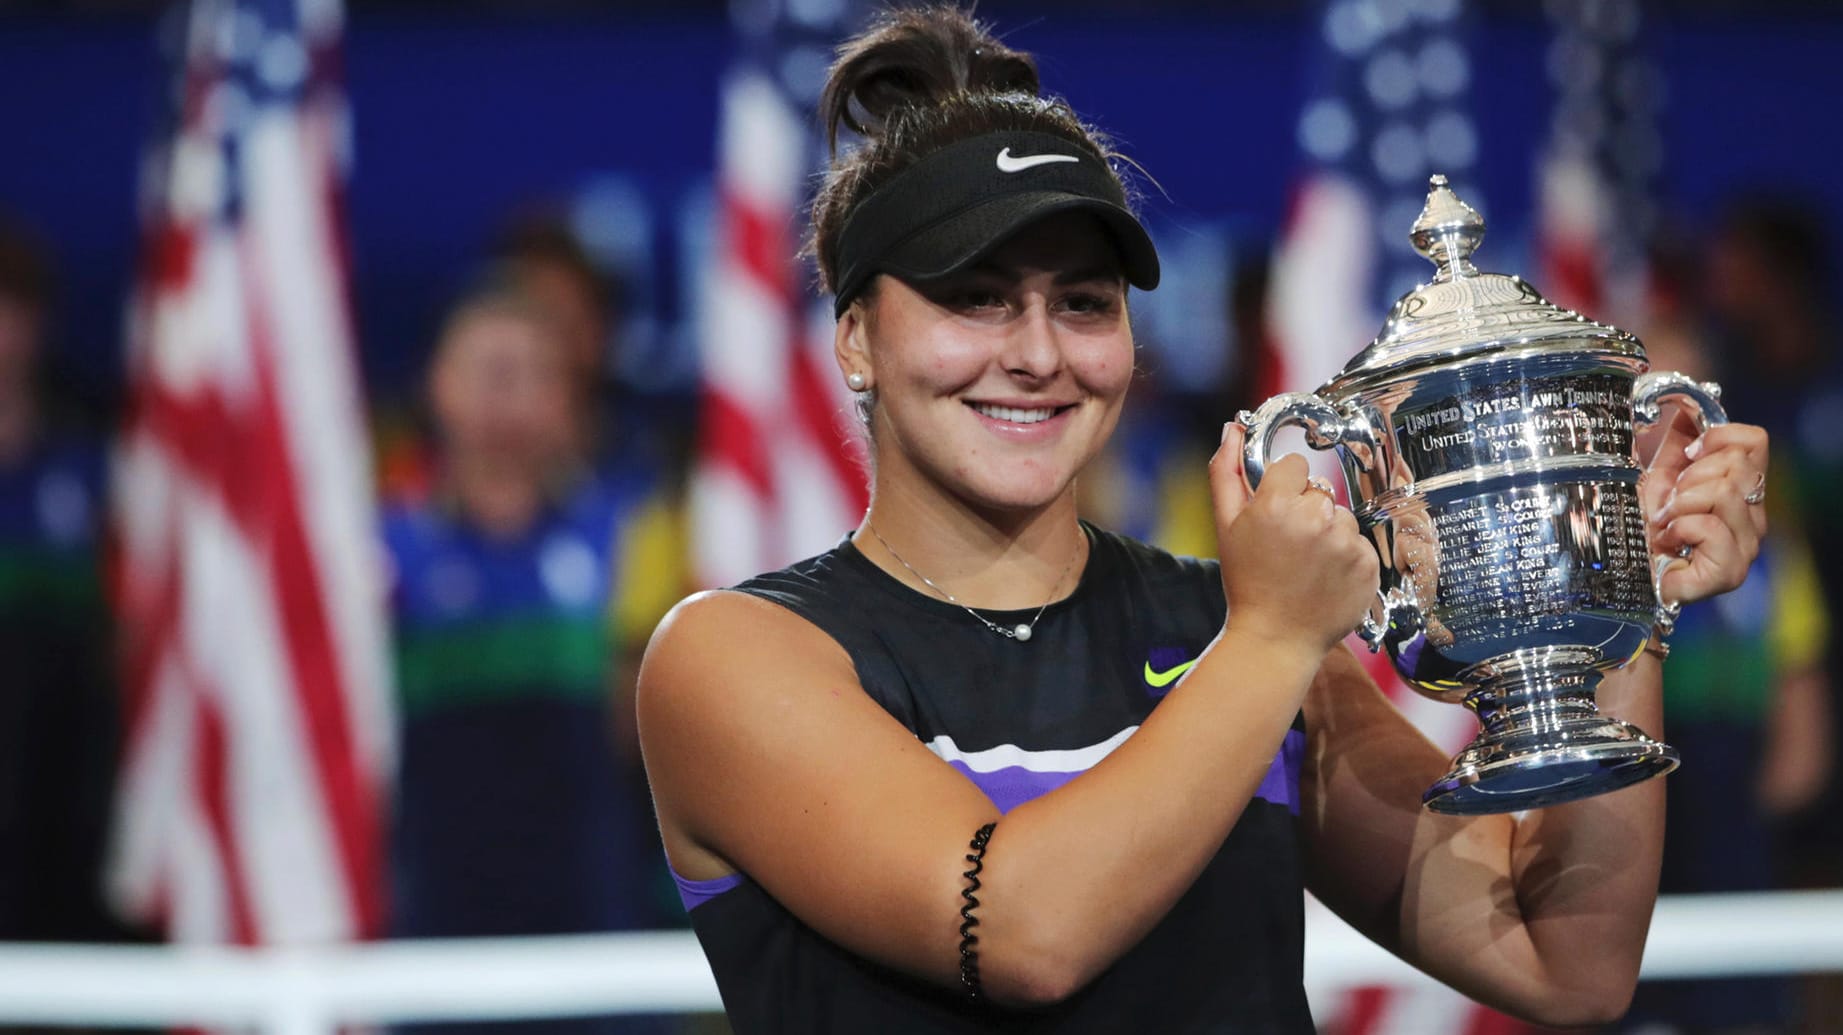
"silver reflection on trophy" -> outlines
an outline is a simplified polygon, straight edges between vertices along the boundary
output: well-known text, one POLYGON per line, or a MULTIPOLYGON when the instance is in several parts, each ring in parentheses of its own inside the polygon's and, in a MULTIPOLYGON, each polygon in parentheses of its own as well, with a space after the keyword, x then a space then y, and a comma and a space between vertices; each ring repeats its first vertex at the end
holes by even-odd
POLYGON ((1470 707, 1481 720, 1480 734, 1423 798, 1436 811, 1464 815, 1544 807, 1610 791, 1676 768, 1677 752, 1629 723, 1599 713, 1593 693, 1604 672, 1632 661, 1659 623, 1667 629, 1676 609, 1658 600, 1639 495, 1633 424, 1657 421, 1660 400, 1681 397, 1706 426, 1725 422, 1715 386, 1674 374, 1649 374, 1643 348, 1633 335, 1553 305, 1518 277, 1478 272, 1471 259, 1484 234, 1484 221, 1435 175, 1424 210, 1409 233, 1417 250, 1437 266, 1434 278, 1396 301, 1379 336, 1316 392, 1278 395, 1239 419, 1249 430, 1245 460, 1251 485, 1259 482, 1279 428, 1301 426, 1311 447, 1336 450, 1360 525, 1379 551, 1382 576, 1378 602, 1360 633, 1373 649, 1386 649, 1400 675, 1420 693, 1470 707))

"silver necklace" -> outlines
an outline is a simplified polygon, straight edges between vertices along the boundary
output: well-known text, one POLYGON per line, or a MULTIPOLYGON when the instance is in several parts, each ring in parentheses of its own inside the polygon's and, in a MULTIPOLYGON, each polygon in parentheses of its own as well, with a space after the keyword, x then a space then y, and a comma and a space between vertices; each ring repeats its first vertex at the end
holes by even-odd
POLYGON ((1066 578, 1080 554, 1079 548, 1064 567, 1051 591, 1051 600, 1046 600, 1029 622, 1007 627, 994 623, 976 610, 962 603, 950 593, 917 570, 898 554, 873 525, 865 524, 886 551, 906 569, 950 603, 962 608, 993 632, 1020 642, 1025 642, 1031 639, 1036 625, 1066 578))

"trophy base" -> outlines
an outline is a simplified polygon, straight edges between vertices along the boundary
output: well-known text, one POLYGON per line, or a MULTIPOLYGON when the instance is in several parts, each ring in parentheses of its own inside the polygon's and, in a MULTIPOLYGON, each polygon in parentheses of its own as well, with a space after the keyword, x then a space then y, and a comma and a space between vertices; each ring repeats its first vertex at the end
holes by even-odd
POLYGON ((1484 721, 1478 738, 1455 758, 1452 770, 1423 794, 1424 806, 1437 813, 1461 815, 1504 813, 1557 805, 1616 790, 1674 770, 1680 761, 1675 749, 1652 738, 1632 724, 1600 714, 1592 698, 1592 684, 1598 683, 1598 673, 1584 673, 1558 681, 1576 684, 1559 690, 1552 681, 1543 693, 1489 694, 1482 688, 1466 700, 1484 721))

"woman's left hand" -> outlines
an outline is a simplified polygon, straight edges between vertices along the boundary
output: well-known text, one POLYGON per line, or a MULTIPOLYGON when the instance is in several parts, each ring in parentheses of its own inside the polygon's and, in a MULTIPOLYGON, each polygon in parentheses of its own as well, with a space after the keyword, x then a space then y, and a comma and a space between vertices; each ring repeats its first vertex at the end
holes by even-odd
POLYGON ((1660 580, 1660 596, 1668 602, 1689 603, 1738 588, 1757 554, 1767 526, 1763 500, 1768 457, 1768 436, 1762 427, 1727 423, 1693 438, 1675 428, 1660 441, 1644 478, 1643 489, 1653 554, 1685 556, 1687 562, 1671 564, 1660 580))

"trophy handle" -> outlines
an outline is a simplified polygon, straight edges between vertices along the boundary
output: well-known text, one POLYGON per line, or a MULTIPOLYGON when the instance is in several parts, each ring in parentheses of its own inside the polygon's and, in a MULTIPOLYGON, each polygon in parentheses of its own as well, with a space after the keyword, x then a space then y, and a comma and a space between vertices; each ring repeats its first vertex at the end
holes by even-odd
MULTIPOLYGON (((1286 426, 1298 426, 1304 431, 1307 444, 1318 451, 1353 445, 1366 447, 1356 456, 1343 454, 1362 467, 1361 456, 1374 456, 1378 437, 1370 421, 1357 408, 1341 409, 1323 397, 1312 393, 1286 393, 1272 397, 1254 411, 1242 411, 1236 419, 1247 431, 1243 461, 1249 488, 1257 489, 1272 458, 1272 437, 1286 426)), ((1419 622, 1419 613, 1411 596, 1396 589, 1378 592, 1380 615, 1366 615, 1357 633, 1373 653, 1380 650, 1391 627, 1405 627, 1419 622)))
POLYGON ((1720 401, 1721 387, 1713 382, 1699 382, 1680 372, 1653 372, 1639 376, 1633 385, 1632 402, 1635 419, 1643 423, 1654 424, 1660 419, 1660 401, 1673 396, 1681 397, 1693 404, 1691 408, 1701 431, 1729 423, 1720 401))
POLYGON ((1307 444, 1315 450, 1327 450, 1342 445, 1358 444, 1374 448, 1376 436, 1368 421, 1360 413, 1342 411, 1328 400, 1313 393, 1285 393, 1271 398, 1254 411, 1242 411, 1236 419, 1247 431, 1244 453, 1244 468, 1250 489, 1257 489, 1272 458, 1272 439, 1277 432, 1288 426, 1299 426, 1305 433, 1307 444))
MULTIPOLYGON (((1679 397, 1692 403, 1691 410, 1700 431, 1729 423, 1720 401, 1721 387, 1713 382, 1699 382, 1680 372, 1652 372, 1640 376, 1635 381, 1632 399, 1635 419, 1651 425, 1661 420, 1660 403, 1666 398, 1679 397)), ((1661 578, 1670 566, 1688 555, 1662 555, 1654 560, 1652 574, 1654 586, 1659 587, 1655 627, 1662 636, 1671 634, 1681 610, 1681 603, 1664 601, 1661 592, 1661 578)))

